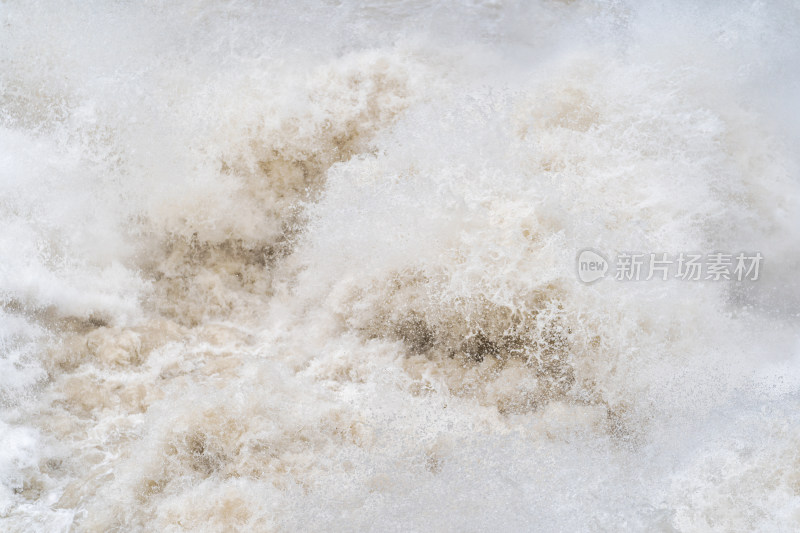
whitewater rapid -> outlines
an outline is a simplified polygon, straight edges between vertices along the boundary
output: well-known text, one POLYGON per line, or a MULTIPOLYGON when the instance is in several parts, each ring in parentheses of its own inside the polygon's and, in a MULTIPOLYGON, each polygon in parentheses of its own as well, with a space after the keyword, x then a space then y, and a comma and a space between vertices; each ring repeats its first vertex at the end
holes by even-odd
POLYGON ((350 0, 314 2, 8 2, 0 4, 0 530, 7 531, 791 531, 800 530, 800 151, 800 7, 792 1, 669 2, 464 0, 460 2, 350 0), (764 258, 758 281, 580 281, 575 255, 588 248, 604 253, 759 252, 764 258))

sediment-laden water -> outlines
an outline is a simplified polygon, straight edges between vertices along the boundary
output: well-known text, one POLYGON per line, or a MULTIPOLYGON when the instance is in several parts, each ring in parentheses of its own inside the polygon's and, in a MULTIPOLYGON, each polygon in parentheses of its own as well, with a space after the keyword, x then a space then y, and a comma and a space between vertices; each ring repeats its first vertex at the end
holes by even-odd
POLYGON ((332 1, 321 2, 0 2, 0 528, 4 531, 789 531, 800 528, 800 411, 799 272, 800 8, 793 2, 464 1, 456 3, 332 1), (764 258, 758 281, 578 281, 575 254, 587 247, 603 252, 759 252, 764 258))

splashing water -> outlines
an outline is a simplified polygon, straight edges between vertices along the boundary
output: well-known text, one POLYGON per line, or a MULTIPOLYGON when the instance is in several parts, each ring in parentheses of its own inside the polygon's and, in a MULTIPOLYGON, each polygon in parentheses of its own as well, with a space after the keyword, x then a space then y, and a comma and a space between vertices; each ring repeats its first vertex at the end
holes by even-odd
POLYGON ((715 4, 607 1, 464 1, 456 7, 432 2, 349 2, 96 2, 3 2, 0 6, 0 508, 3 531, 788 531, 800 528, 800 347, 798 340, 800 191, 797 149, 800 139, 800 8, 790 1, 715 4), (587 246, 605 250, 759 250, 766 260, 758 282, 658 282, 581 284, 575 276, 575 252, 587 246))

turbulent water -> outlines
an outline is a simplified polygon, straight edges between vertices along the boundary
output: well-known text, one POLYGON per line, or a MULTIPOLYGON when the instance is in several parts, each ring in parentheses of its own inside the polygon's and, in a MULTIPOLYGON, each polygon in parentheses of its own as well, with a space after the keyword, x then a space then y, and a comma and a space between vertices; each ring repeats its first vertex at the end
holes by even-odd
POLYGON ((0 529, 7 531, 787 531, 800 530, 800 103, 800 5, 791 1, 672 2, 464 0, 460 3, 361 0, 316 2, 3 2, 0 11, 0 529), (765 257, 758 281, 659 281, 581 283, 576 275, 575 253, 588 247, 604 252, 758 251, 765 257))

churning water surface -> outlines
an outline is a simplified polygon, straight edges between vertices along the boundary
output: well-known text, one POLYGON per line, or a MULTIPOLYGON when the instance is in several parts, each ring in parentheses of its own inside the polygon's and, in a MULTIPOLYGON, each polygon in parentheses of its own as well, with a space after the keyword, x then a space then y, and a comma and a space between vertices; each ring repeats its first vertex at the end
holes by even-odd
POLYGON ((800 529, 800 172, 800 6, 792 1, 669 2, 464 0, 458 3, 366 0, 310 2, 30 2, 0 1, 0 528, 4 531, 790 531, 800 529), (764 259, 758 281, 659 281, 581 283, 576 275, 575 254, 586 247, 608 252, 759 252, 764 259))

